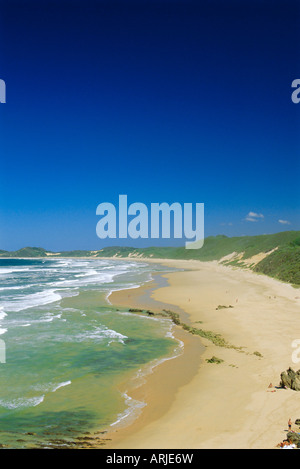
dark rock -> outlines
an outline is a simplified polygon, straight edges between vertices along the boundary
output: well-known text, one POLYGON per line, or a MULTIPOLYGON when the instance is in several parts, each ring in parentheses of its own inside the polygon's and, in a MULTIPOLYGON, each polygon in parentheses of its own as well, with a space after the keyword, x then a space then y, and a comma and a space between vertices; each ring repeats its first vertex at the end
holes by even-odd
POLYGON ((300 426, 300 419, 296 419, 295 422, 296 425, 300 426))
POLYGON ((296 391, 300 391, 300 371, 299 369, 296 373, 293 369, 289 368, 286 372, 281 372, 281 377, 280 386, 283 387, 289 388, 296 391))
POLYGON ((292 432, 288 432, 287 435, 287 440, 291 441, 293 443, 297 444, 299 443, 300 445, 300 435, 297 433, 292 432))
POLYGON ((58 445, 65 445, 69 444, 69 442, 63 439, 49 439, 49 441, 52 445, 52 443, 58 445))

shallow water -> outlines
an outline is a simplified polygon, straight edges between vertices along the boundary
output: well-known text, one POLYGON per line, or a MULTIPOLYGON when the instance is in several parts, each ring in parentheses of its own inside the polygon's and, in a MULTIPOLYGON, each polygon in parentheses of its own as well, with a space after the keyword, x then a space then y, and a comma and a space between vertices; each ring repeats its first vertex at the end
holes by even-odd
POLYGON ((128 313, 126 309, 119 311, 110 304, 107 298, 111 291, 137 286, 152 280, 151 273, 169 270, 163 266, 131 261, 87 259, 0 259, 0 336, 2 348, 2 359, 0 365, 0 444, 12 448, 21 448, 41 445, 50 447, 64 445, 75 440, 79 435, 108 429, 112 425, 125 423, 139 412, 145 403, 133 401, 124 391, 124 383, 130 377, 141 374, 149 365, 179 352, 179 345, 172 335, 172 323, 167 319, 160 319, 128 313))

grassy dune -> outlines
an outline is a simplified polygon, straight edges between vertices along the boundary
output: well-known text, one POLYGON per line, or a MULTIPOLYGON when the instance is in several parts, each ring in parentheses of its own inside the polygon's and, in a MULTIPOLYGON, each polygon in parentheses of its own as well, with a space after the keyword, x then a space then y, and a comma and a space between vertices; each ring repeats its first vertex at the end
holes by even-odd
POLYGON ((0 250, 0 257, 47 257, 51 258, 62 257, 116 257, 120 258, 125 257, 180 259, 192 259, 204 261, 218 260, 225 264, 245 268, 249 268, 258 273, 262 273, 297 286, 300 286, 300 231, 288 231, 272 234, 255 236, 229 237, 222 235, 207 237, 202 248, 198 250, 188 249, 181 247, 152 247, 144 248, 122 247, 106 247, 97 251, 87 251, 81 250, 52 253, 42 248, 28 247, 12 252, 0 250))

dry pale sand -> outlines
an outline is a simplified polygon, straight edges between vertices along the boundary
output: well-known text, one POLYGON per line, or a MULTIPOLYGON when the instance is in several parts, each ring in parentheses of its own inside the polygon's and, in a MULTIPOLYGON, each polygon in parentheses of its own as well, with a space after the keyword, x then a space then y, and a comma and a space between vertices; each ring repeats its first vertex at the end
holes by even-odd
MULTIPOLYGON (((295 370, 300 368, 300 364, 293 363, 292 354, 295 350, 292 346, 293 341, 300 338, 299 316, 300 292, 291 286, 262 275, 245 270, 226 267, 215 262, 155 260, 152 261, 186 270, 164 274, 170 285, 153 290, 151 294, 156 301, 173 305, 188 313, 190 322, 193 326, 218 333, 229 343, 238 347, 243 347, 242 351, 217 346, 206 339, 195 337, 176 326, 174 335, 185 343, 184 352, 181 356, 156 367, 143 386, 131 392, 131 396, 147 402, 141 416, 129 426, 110 432, 108 448, 154 449, 241 448, 249 449, 264 448, 273 448, 286 437, 288 419, 300 418, 300 393, 275 387, 279 385, 281 372, 291 366, 295 370), (213 364, 205 361, 213 356, 223 359, 221 364, 213 364), (232 306, 234 308, 216 309, 218 305, 232 306), (274 385, 273 389, 268 388, 270 383, 274 385)), ((111 298, 115 304, 136 304, 143 302, 135 289, 125 295, 120 292, 111 298)))

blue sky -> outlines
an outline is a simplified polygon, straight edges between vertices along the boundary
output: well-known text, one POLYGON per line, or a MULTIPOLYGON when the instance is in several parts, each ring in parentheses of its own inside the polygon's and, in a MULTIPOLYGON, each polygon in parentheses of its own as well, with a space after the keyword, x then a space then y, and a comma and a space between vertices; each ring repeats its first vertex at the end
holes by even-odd
POLYGON ((261 234, 300 229, 299 204, 300 106, 291 101, 291 81, 300 77, 299 42, 299 2, 285 1, 150 1, 29 1, 1 0, 0 5, 0 77, 6 81, 8 102, 0 105, 0 144, 1 166, 0 189, 0 249, 12 250, 27 246, 42 246, 49 250, 98 249, 106 245, 155 245, 151 240, 100 240, 96 235, 96 207, 103 202, 117 203, 119 194, 128 194, 128 203, 141 202, 147 205, 156 202, 205 203, 205 236, 223 234, 230 236, 261 234))

